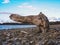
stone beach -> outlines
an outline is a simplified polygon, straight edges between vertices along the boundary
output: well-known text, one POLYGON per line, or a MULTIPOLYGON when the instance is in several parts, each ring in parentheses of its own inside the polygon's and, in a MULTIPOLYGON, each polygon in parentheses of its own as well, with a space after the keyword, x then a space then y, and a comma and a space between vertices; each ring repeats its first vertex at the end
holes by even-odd
MULTIPOLYGON (((58 26, 55 26, 55 27, 53 26, 53 28, 50 28, 50 30, 47 33, 40 33, 40 32, 38 32, 39 31, 37 27, 33 28, 8 29, 8 30, 0 30, 0 45, 60 45, 60 30, 58 30, 59 29, 58 26), (57 28, 56 27, 57 27, 57 28), (56 28, 56 29, 55 29, 56 28), (57 29, 58 28, 58 29, 57 29)), ((51 25, 50 27, 52 27, 51 25)))

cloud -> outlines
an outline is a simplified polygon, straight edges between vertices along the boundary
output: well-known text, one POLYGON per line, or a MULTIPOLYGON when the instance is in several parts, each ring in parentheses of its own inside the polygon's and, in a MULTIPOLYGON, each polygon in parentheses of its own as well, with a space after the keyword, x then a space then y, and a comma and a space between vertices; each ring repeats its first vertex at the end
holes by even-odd
POLYGON ((32 15, 35 14, 33 15, 37 14, 37 7, 34 7, 36 6, 29 4, 31 3, 22 3, 22 4, 17 6, 17 8, 18 12, 17 10, 18 14, 20 14, 24 16, 32 15))
POLYGON ((1 3, 9 3, 11 1, 9 0, 5 0, 1 3))
POLYGON ((33 11, 35 11, 37 9, 31 5, 28 4, 30 3, 23 3, 22 5, 18 6, 19 8, 26 9, 33 11))

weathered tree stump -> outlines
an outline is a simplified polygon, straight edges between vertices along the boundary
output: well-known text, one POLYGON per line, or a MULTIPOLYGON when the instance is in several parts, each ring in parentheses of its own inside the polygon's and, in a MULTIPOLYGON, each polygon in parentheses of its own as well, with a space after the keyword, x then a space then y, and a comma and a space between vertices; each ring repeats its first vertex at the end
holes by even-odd
POLYGON ((27 16, 23 16, 16 14, 12 14, 10 15, 10 19, 11 19, 18 22, 26 23, 35 24, 37 27, 38 25, 39 31, 37 32, 41 31, 42 33, 46 33, 49 29, 49 21, 47 17, 41 12, 37 15, 33 16, 34 15, 27 16))

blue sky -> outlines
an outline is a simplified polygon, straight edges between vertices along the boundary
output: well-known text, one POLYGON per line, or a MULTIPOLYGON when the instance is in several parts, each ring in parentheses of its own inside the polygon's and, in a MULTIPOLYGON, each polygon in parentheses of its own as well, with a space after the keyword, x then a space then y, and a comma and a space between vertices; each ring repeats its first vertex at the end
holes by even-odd
MULTIPOLYGON (((60 17, 60 0, 0 0, 0 12, 3 12, 14 13, 22 15, 26 16, 24 15, 30 15, 39 14, 39 12, 43 12, 47 17, 58 17, 56 18, 60 17)), ((3 18, 5 15, 5 18, 4 19, 8 17, 8 15, 6 15, 0 14, 0 20, 2 16, 3 18)))

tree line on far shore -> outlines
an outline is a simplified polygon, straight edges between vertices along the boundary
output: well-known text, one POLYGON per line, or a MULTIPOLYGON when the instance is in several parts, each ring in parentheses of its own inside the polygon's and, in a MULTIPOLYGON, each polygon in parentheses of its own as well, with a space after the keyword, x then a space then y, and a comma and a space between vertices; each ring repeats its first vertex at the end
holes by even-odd
MULTIPOLYGON (((23 23, 0 23, 0 25, 33 25, 35 24, 23 23)), ((50 25, 55 25, 60 24, 60 21, 55 21, 57 22, 49 22, 50 25)))

